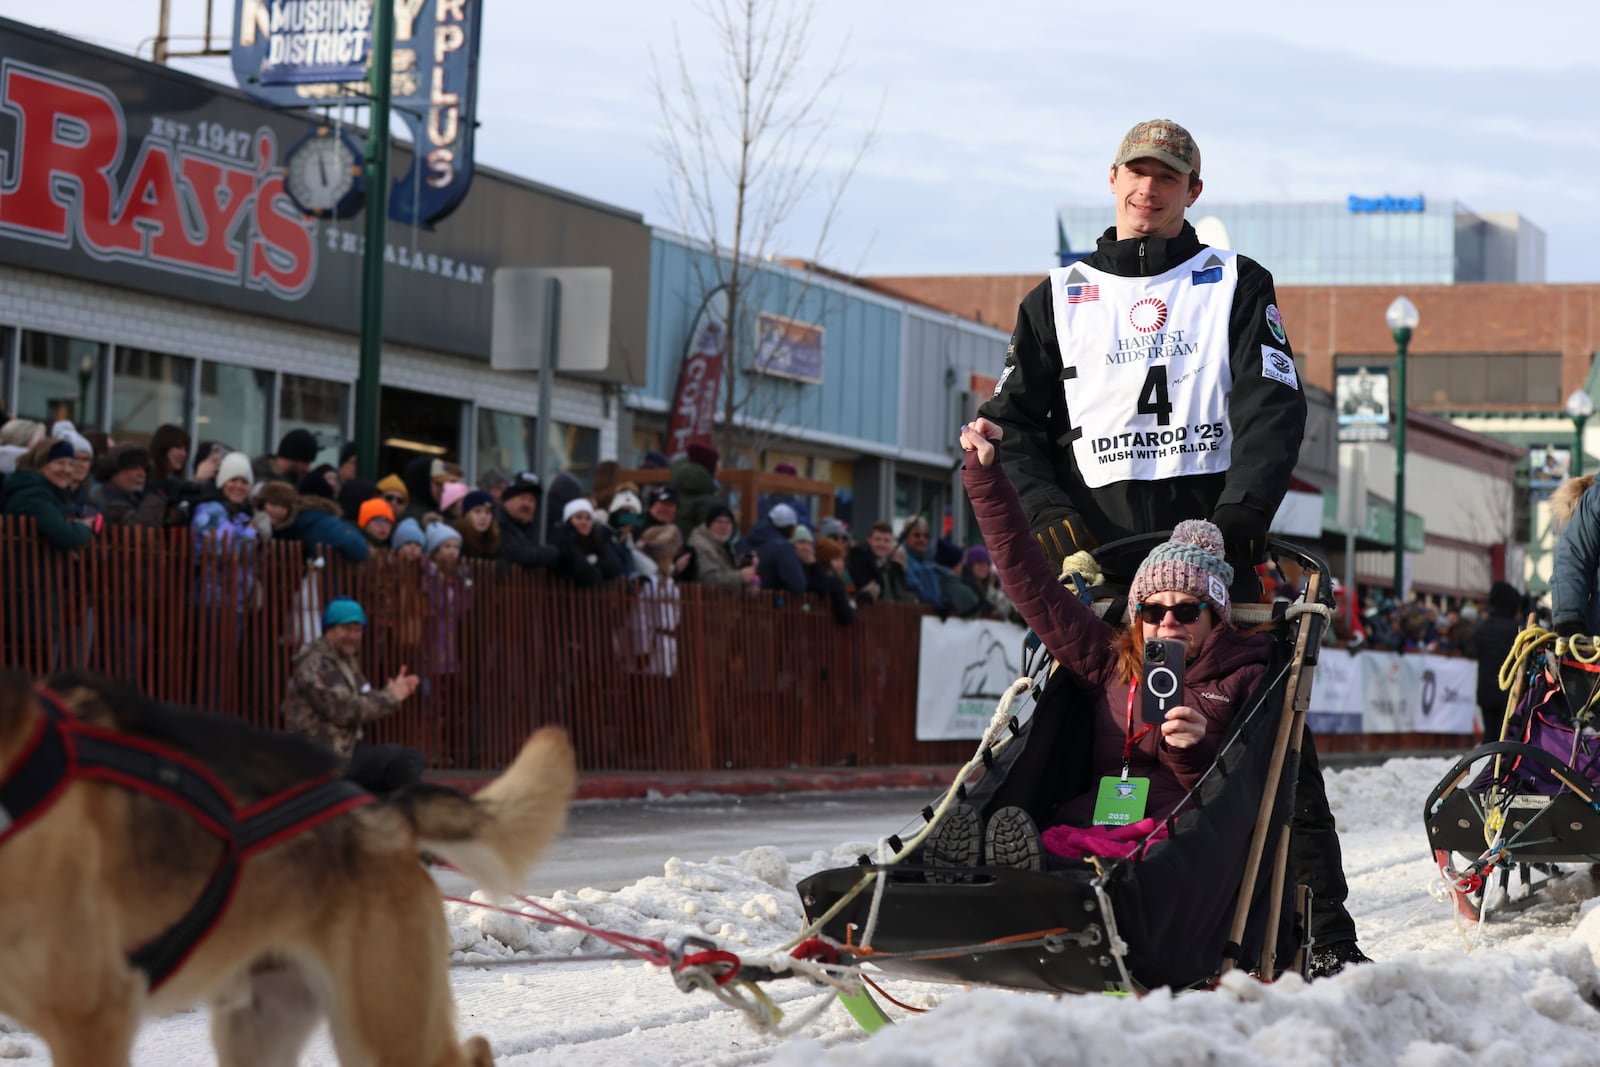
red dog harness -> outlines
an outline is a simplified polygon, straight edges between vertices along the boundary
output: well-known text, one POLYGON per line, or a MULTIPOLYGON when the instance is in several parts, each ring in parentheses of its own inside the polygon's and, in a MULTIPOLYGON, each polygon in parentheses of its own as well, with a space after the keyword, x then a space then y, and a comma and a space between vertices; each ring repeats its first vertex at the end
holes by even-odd
POLYGON ((330 774, 314 778, 242 808, 210 769, 183 753, 144 738, 87 725, 69 714, 57 694, 41 687, 36 690, 46 713, 14 762, 0 779, 0 845, 42 816, 76 779, 102 781, 142 793, 181 810, 220 841, 224 848, 210 879, 187 913, 159 936, 129 953, 130 964, 146 974, 154 991, 177 971, 224 916, 235 891, 241 864, 253 855, 376 799, 357 785, 330 774))

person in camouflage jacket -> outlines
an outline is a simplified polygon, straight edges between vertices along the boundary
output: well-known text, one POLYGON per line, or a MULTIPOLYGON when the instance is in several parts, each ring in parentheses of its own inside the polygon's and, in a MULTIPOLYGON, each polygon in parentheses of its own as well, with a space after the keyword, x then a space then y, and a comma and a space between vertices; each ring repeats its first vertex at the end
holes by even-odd
POLYGON ((282 712, 285 726, 331 748, 347 760, 346 776, 374 793, 388 793, 421 780, 426 761, 422 753, 404 746, 364 742, 364 724, 389 715, 416 690, 419 679, 404 667, 379 690, 368 684, 356 661, 367 617, 355 600, 341 597, 330 601, 324 613, 323 635, 298 652, 282 712))

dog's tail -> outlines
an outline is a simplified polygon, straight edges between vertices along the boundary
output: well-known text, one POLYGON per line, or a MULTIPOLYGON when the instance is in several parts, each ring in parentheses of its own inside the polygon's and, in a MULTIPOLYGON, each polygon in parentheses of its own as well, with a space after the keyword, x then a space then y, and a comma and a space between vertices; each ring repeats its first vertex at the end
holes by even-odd
POLYGON ((526 874, 561 829, 576 783, 575 756, 565 730, 548 726, 532 734, 509 769, 470 799, 450 790, 421 787, 402 802, 416 827, 418 847, 451 862, 483 889, 501 896, 521 891, 526 874))

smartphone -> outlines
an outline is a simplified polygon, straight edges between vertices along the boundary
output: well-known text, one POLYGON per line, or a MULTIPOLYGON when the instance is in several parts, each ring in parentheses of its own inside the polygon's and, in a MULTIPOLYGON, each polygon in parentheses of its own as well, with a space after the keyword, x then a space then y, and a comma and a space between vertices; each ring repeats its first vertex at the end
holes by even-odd
POLYGON ((1142 701, 1142 716, 1145 723, 1158 724, 1164 721, 1168 710, 1182 703, 1183 674, 1186 646, 1183 641, 1171 639, 1149 639, 1144 642, 1142 701))

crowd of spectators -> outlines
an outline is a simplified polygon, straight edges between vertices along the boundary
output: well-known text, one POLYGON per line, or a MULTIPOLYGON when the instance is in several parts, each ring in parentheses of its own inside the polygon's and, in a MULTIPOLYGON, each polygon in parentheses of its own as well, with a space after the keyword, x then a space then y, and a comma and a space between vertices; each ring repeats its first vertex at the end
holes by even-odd
MULTIPOLYGON (((356 563, 379 551, 420 562, 434 675, 448 674, 455 658, 448 635, 470 602, 470 582, 461 581, 461 560, 493 560, 506 566, 545 570, 581 588, 629 582, 659 604, 643 633, 674 630, 678 584, 698 583, 813 609, 816 595, 839 625, 852 624, 860 607, 873 601, 919 603, 940 617, 1016 618, 981 546, 966 550, 932 535, 927 519, 915 515, 897 531, 887 522, 872 523, 859 542, 841 520, 826 516, 813 528, 808 499, 784 494, 761 498, 759 520, 741 533, 719 477, 720 455, 711 447, 696 443, 671 463, 653 453, 645 464, 667 468, 668 480, 644 486, 620 479, 616 463, 600 464, 591 493, 573 473, 559 473, 546 486, 534 472, 486 478, 474 489, 458 465, 423 455, 373 483, 357 476, 354 444, 341 448, 337 463, 317 463, 322 446, 308 429, 290 429, 271 453, 253 457, 213 440, 194 445, 183 428, 162 424, 144 445, 80 432, 70 423, 13 419, 0 423, 0 506, 5 514, 32 517, 42 540, 66 554, 85 547, 107 524, 189 532, 197 549, 247 555, 266 542, 298 542, 307 558, 356 563)), ((655 636, 639 638, 629 653, 669 673, 673 655, 655 636)), ((224 591, 207 589, 206 602, 219 604, 224 591)))

